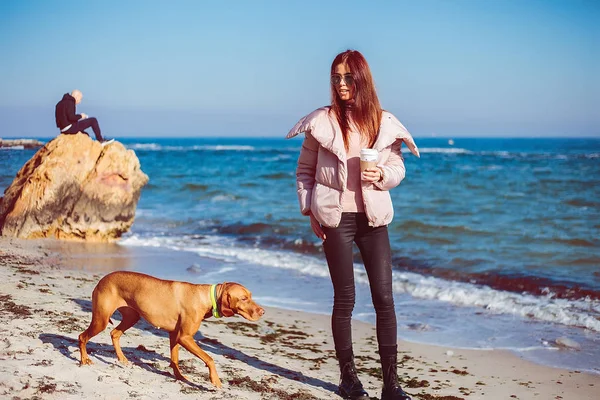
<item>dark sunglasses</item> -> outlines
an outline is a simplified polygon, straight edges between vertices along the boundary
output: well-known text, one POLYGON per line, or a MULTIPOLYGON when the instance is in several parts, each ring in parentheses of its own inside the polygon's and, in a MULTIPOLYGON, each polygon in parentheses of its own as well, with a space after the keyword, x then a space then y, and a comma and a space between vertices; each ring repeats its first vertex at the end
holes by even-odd
POLYGON ((335 74, 331 76, 331 81, 332 85, 336 86, 341 84, 343 80, 347 86, 353 86, 355 82, 354 77, 350 74, 341 75, 337 74, 335 74))

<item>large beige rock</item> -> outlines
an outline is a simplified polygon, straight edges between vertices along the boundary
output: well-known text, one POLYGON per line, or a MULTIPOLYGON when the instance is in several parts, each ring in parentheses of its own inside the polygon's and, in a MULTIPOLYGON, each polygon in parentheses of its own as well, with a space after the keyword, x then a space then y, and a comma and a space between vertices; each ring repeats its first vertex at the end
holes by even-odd
POLYGON ((70 135, 60 135, 41 148, 21 169, 0 200, 0 235, 23 238, 51 238, 92 241, 114 241, 131 227, 142 187, 148 182, 148 176, 141 171, 139 161, 133 150, 127 150, 119 141, 104 146, 83 134, 70 135))

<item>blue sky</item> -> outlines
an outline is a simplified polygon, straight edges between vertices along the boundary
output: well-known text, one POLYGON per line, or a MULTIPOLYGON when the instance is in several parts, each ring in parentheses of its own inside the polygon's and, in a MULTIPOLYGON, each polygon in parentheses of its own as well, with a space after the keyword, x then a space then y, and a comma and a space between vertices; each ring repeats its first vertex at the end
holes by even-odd
POLYGON ((51 137, 57 133, 53 121, 54 105, 64 93, 78 87, 85 96, 78 110, 98 118, 105 134, 112 137, 145 136, 284 136, 299 118, 318 107, 329 103, 329 67, 336 54, 349 48, 360 50, 369 61, 383 107, 396 115, 417 137, 500 136, 600 136, 600 2, 575 0, 349 1, 187 1, 27 1, 3 0, 0 5, 0 137, 31 136, 51 137))

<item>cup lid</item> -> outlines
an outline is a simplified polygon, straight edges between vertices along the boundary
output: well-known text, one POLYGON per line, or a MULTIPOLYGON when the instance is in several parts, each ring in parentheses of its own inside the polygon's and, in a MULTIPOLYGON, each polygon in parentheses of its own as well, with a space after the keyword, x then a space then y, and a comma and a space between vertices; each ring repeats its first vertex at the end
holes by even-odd
POLYGON ((364 148, 360 150, 361 154, 370 155, 374 154, 378 154, 378 150, 369 148, 364 148))

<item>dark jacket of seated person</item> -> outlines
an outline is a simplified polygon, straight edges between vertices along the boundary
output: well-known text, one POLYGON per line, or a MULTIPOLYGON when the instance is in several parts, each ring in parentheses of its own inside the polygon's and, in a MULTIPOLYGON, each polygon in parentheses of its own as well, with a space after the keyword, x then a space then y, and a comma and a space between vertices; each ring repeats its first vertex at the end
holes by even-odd
POLYGON ((75 98, 68 93, 65 93, 63 97, 56 105, 55 112, 56 126, 62 131, 66 127, 76 122, 83 117, 81 114, 76 114, 76 103, 75 98))

